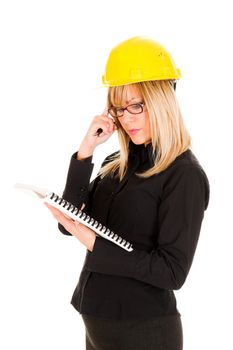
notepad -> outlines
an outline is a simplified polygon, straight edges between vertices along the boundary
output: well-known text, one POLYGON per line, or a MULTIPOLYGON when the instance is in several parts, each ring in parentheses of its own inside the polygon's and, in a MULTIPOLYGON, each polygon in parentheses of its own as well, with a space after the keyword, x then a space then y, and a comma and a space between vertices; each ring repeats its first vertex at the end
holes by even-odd
POLYGON ((29 185, 16 183, 14 187, 27 192, 31 192, 35 194, 43 201, 48 203, 58 209, 72 219, 80 222, 96 232, 96 234, 108 240, 129 252, 133 251, 133 247, 131 243, 126 240, 119 235, 115 233, 109 228, 106 227, 83 211, 74 206, 73 204, 67 201, 55 193, 48 190, 44 188, 37 187, 29 185))

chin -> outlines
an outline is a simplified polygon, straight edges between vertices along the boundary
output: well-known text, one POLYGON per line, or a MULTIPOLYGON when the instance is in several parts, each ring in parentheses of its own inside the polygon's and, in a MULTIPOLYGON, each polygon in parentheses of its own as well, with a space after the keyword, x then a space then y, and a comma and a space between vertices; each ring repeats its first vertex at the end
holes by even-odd
POLYGON ((134 139, 130 138, 130 139, 134 144, 139 145, 144 144, 146 141, 142 139, 134 139))
POLYGON ((143 142, 136 141, 131 139, 131 143, 132 142, 137 145, 139 145, 143 143, 143 142))

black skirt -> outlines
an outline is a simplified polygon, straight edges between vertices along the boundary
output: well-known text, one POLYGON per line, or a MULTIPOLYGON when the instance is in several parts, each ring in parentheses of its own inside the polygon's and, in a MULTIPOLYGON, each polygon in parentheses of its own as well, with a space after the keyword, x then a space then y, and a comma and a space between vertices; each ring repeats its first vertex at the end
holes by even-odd
POLYGON ((148 320, 133 320, 121 321, 99 318, 87 315, 82 315, 86 331, 86 350, 183 350, 183 336, 181 319, 180 315, 175 315, 155 318, 148 320))

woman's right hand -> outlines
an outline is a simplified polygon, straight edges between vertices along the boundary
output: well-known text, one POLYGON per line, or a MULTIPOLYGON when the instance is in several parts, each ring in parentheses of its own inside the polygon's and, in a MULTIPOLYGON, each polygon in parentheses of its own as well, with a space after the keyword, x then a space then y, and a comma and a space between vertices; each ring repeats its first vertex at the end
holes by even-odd
POLYGON ((79 148, 78 157, 80 159, 85 158, 93 154, 94 150, 98 145, 103 143, 107 141, 112 135, 117 128, 112 118, 108 117, 107 111, 106 108, 102 114, 95 117, 94 118, 91 123, 87 132, 79 148), (102 129, 102 132, 98 134, 97 131, 98 129, 102 129))

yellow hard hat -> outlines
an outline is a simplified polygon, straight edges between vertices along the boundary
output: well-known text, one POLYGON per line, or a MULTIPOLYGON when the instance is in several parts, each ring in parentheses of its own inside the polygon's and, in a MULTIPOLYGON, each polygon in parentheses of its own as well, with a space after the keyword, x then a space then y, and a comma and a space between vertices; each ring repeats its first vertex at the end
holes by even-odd
POLYGON ((180 70, 176 66, 169 52, 159 43, 145 37, 138 36, 129 39, 120 43, 112 49, 108 58, 106 66, 105 73, 102 77, 102 82, 104 86, 116 86, 151 80, 178 80, 181 76, 180 70))

